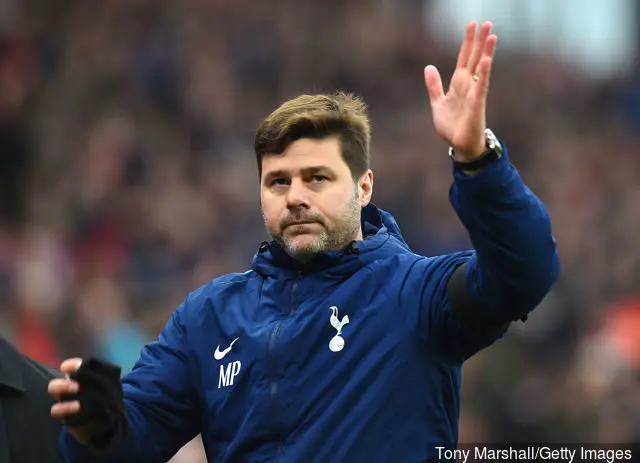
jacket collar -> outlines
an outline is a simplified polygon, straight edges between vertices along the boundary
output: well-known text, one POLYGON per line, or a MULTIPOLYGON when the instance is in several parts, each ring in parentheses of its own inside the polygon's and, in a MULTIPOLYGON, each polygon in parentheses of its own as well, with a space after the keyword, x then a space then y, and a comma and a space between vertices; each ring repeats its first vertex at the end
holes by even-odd
POLYGON ((350 242, 344 249, 339 251, 323 252, 319 253, 308 262, 304 264, 294 261, 276 241, 263 242, 252 261, 252 269, 264 276, 277 277, 289 274, 308 274, 320 272, 327 278, 343 278, 354 273, 360 268, 375 260, 395 253, 408 251, 408 247, 403 239, 395 219, 389 213, 377 208, 374 204, 370 204, 362 210, 361 223, 364 239, 350 242))
POLYGON ((22 361, 21 354, 7 341, 0 337, 0 393, 5 390, 10 390, 14 392, 24 393, 26 390, 22 370, 22 361))

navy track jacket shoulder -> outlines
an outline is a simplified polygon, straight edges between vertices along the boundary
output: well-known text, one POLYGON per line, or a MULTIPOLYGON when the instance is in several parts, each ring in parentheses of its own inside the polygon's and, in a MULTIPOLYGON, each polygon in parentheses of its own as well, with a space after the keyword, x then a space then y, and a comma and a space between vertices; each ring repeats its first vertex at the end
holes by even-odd
POLYGON ((408 248, 393 217, 372 205, 363 209, 364 238, 337 252, 323 253, 304 268, 297 266, 275 243, 263 243, 247 272, 219 277, 188 295, 172 316, 157 341, 145 346, 135 367, 122 379, 130 428, 126 441, 98 454, 79 444, 64 429, 60 439, 60 450, 68 462, 164 463, 184 445, 201 432, 209 462, 350 462, 420 462, 437 460, 436 446, 456 447, 458 436, 461 366, 467 358, 496 341, 507 329, 483 330, 452 314, 447 296, 447 283, 454 270, 465 262, 467 290, 478 311, 492 319, 507 322, 523 317, 538 305, 558 276, 559 262, 548 214, 540 200, 525 186, 506 154, 475 176, 466 176, 456 169, 449 199, 469 233, 475 249, 432 258, 417 255, 408 248))

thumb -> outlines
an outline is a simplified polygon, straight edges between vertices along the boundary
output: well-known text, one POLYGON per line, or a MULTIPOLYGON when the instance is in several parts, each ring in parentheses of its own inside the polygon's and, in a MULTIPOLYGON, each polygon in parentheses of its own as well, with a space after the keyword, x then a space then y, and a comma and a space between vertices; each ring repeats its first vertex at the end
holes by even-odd
POLYGON ((79 369, 82 362, 82 358, 71 358, 63 361, 60 367, 60 371, 63 375, 75 373, 79 369))
POLYGON ((425 66, 424 72, 425 84, 429 95, 430 101, 432 105, 436 103, 445 96, 443 86, 442 80, 439 72, 436 67, 432 65, 425 66))

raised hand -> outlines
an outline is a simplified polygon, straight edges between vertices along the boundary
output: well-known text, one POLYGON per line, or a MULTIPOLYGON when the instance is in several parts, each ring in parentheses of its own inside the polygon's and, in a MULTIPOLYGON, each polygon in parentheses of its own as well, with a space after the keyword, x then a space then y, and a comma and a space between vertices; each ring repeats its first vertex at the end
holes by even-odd
POLYGON ((470 22, 466 28, 465 36, 459 53, 455 70, 447 93, 444 92, 442 80, 439 71, 432 65, 427 66, 424 71, 425 82, 429 95, 435 129, 438 134, 453 147, 457 158, 470 161, 485 153, 486 104, 492 63, 498 36, 491 34, 492 25, 488 22, 484 23, 476 37, 477 22, 470 22))

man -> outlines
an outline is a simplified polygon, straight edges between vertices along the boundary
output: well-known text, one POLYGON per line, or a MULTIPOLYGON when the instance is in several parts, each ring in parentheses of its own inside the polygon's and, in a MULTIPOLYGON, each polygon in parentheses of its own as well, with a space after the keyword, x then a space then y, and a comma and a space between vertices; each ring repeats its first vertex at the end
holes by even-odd
POLYGON ((50 380, 61 377, 58 372, 22 354, 6 340, 0 337, 0 463, 58 463, 63 461, 58 450, 58 438, 61 428, 60 423, 50 418, 49 411, 54 402, 47 392, 47 386, 50 380))
POLYGON ((465 360, 503 335, 511 321, 527 317, 549 290, 558 275, 558 258, 547 212, 509 162, 505 147, 485 128, 485 104, 496 40, 487 22, 476 35, 476 23, 468 25, 449 92, 445 94, 438 71, 430 65, 424 70, 436 131, 451 145, 454 175, 451 202, 468 230, 476 250, 429 258, 410 252, 393 217, 370 203, 374 179, 369 168, 370 129, 363 102, 347 94, 302 96, 283 104, 262 122, 254 139, 260 174, 262 214, 273 241, 261 245, 248 272, 223 276, 188 295, 155 342, 145 347, 135 368, 123 380, 124 400, 109 399, 108 387, 92 402, 82 397, 99 390, 100 379, 84 380, 100 368, 99 362, 65 361, 60 369, 72 377, 51 382, 49 390, 54 397, 73 395, 52 407, 52 416, 73 421, 61 435, 61 449, 68 461, 163 462, 200 432, 209 460, 219 462, 398 462, 438 460, 437 446, 453 447, 457 444, 461 366, 465 360))

